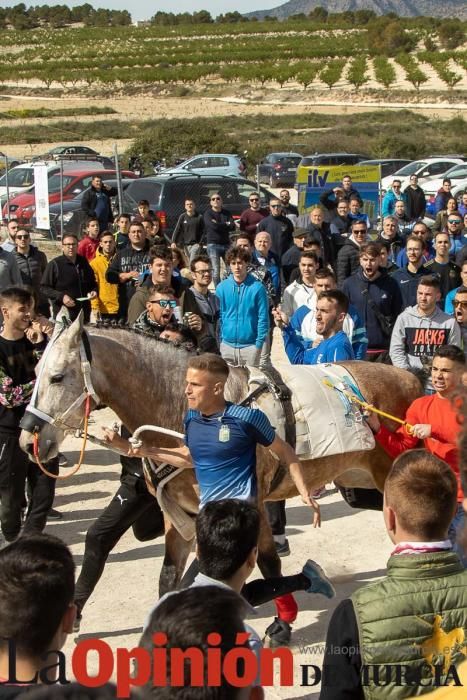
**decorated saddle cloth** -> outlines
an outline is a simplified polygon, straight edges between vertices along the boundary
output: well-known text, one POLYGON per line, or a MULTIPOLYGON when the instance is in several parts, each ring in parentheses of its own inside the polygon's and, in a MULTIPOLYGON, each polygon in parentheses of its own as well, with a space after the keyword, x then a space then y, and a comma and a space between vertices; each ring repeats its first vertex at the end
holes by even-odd
MULTIPOLYGON (((350 372, 344 366, 335 364, 307 365, 291 365, 279 362, 275 366, 292 395, 292 404, 295 421, 296 453, 301 460, 312 459, 355 451, 370 450, 376 446, 373 434, 363 418, 362 409, 357 404, 352 402, 349 396, 354 396, 360 400, 365 400, 350 372)), ((280 401, 269 392, 264 392, 255 399, 255 404, 264 411, 280 436, 285 439, 285 415, 280 401)), ((267 381, 262 371, 255 368, 249 368, 250 375, 249 382, 251 391, 267 381)))

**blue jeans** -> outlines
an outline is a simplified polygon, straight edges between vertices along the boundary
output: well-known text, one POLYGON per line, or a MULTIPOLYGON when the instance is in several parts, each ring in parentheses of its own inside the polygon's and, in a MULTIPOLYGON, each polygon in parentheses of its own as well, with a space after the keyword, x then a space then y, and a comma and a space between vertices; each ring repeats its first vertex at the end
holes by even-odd
POLYGON ((465 521, 465 513, 462 504, 459 503, 453 519, 448 530, 448 536, 453 544, 453 551, 457 552, 465 568, 467 568, 467 552, 464 552, 457 541, 457 537, 464 527, 465 521))
POLYGON ((225 256, 228 249, 230 245, 216 244, 211 243, 207 245, 207 253, 210 259, 213 271, 213 282, 216 288, 220 281, 220 261, 221 257, 225 263, 225 256))

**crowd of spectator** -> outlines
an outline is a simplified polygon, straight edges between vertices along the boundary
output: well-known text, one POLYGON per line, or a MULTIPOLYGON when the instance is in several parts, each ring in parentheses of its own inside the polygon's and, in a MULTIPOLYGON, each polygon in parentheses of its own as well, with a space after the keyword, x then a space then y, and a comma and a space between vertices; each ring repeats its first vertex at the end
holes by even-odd
MULTIPOLYGON (((465 582, 462 566, 447 549, 456 541, 457 526, 461 522, 463 493, 454 452, 440 453, 435 445, 441 434, 423 429, 443 420, 438 406, 461 376, 467 354, 467 194, 459 203, 451 195, 448 180, 436 197, 436 219, 431 230, 425 221, 425 198, 415 175, 403 193, 397 178, 383 199, 381 231, 374 230, 350 177, 344 177, 340 186, 321 194, 320 203, 301 216, 285 189, 264 208, 259 193, 250 194, 249 204, 236 223, 217 192, 212 194, 205 214, 197 213, 196 202, 187 198, 170 240, 164 236, 159 219, 143 199, 135 217, 121 213, 114 224, 109 200, 113 192, 95 178, 86 200, 89 213, 82 239, 66 233, 61 242, 62 254, 50 260, 31 242, 31 234, 13 221, 7 223, 7 238, 0 249, 0 296, 4 317, 0 364, 5 379, 13 357, 37 357, 52 329, 47 320, 65 314, 73 321, 82 310, 85 319, 128 324, 138 330, 219 355, 231 365, 248 365, 272 372, 271 349, 274 325, 279 329, 291 364, 315 364, 351 360, 389 363, 418 375, 424 387, 426 404, 417 404, 416 432, 411 436, 389 432, 375 420, 369 422, 378 442, 394 457, 424 440, 432 461, 424 453, 396 463, 385 492, 385 523, 397 549, 410 541, 424 542, 412 558, 410 580, 417 579, 418 556, 445 576, 438 595, 465 582), (403 499, 415 500, 421 487, 411 492, 406 485, 423 471, 428 477, 415 525, 408 523, 403 499), (444 490, 444 509, 440 509, 437 489, 444 490), (427 509, 436 514, 436 527, 428 517, 427 509), (19 317, 14 310, 20 302, 24 308, 19 317)), ((152 497, 140 487, 143 478, 140 459, 129 459, 119 491, 133 508, 131 516, 110 505, 104 513, 88 532, 82 572, 75 592, 68 550, 52 540, 30 539, 31 560, 27 545, 10 545, 0 557, 0 606, 15 599, 7 584, 10 568, 40 566, 46 548, 56 557, 59 576, 53 583, 60 595, 54 618, 45 623, 31 600, 28 613, 48 629, 46 643, 53 641, 59 649, 98 581, 107 556, 119 537, 145 513, 152 497)), ((327 638, 337 647, 360 644, 362 629, 371 628, 365 589, 335 611, 327 638)), ((322 697, 361 697, 361 657, 336 659, 327 651, 322 697), (335 695, 326 679, 337 673, 344 695, 335 695)), ((15 358, 22 386, 28 387, 22 402, 17 398, 15 418, 0 410, 1 460, 18 460, 19 419, 32 385, 32 374, 15 358)), ((28 478, 32 485, 25 531, 41 532, 53 500, 54 488, 37 487, 38 477, 22 455, 22 493, 28 478)), ((3 535, 12 543, 19 533, 24 499, 16 487, 15 500, 0 479, 3 535)), ((243 629, 243 609, 237 595, 220 595, 210 561, 200 585, 213 587, 210 605, 228 610, 233 630, 243 629)), ((246 595, 243 586, 256 561, 255 527, 237 571, 217 577, 225 588, 246 595)), ((141 642, 143 647, 151 630, 167 622, 177 606, 194 611, 200 600, 187 591, 175 601, 162 601, 152 614, 141 642)), ((285 503, 277 501, 267 508, 278 555, 286 556, 290 551, 285 535, 285 503)), ((315 574, 323 586, 329 585, 323 572, 312 563, 293 581, 294 589, 311 590, 315 574)), ((0 635, 13 629, 22 641, 27 638, 26 622, 19 624, 0 611, 0 635)), ((42 649, 39 641, 34 647, 24 646, 25 670, 34 670, 34 655, 42 649)), ((415 610, 421 589, 433 592, 433 576, 411 593, 415 610)), ((449 417, 449 446, 455 443, 458 430, 454 411, 449 417)), ((460 628, 467 603, 463 598, 451 616, 460 628)), ((381 602, 392 584, 382 584, 374 608, 382 619, 381 602)), ((232 523, 238 506, 227 503, 222 514, 232 523)), ((13 400, 4 388, 0 392, 4 409, 13 400)), ((159 517, 152 530, 160 534, 164 525, 159 517)), ((253 682, 250 697, 260 697, 257 683, 253 682)), ((212 516, 217 525, 222 515, 220 506, 212 516)), ((0 643, 0 680, 5 670, 0 643)), ((255 510, 241 516, 255 522, 255 510)))

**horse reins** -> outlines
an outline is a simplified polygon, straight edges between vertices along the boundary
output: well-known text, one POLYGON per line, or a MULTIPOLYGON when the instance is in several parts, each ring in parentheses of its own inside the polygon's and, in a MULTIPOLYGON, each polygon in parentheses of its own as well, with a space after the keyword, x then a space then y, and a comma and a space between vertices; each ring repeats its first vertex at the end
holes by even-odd
POLYGON ((65 328, 63 328, 47 347, 43 357, 27 413, 31 414, 37 418, 39 425, 36 424, 32 432, 33 438, 33 453, 37 464, 44 474, 54 479, 67 479, 77 473, 83 463, 88 433, 88 424, 92 398, 97 405, 100 399, 94 389, 91 378, 91 365, 92 355, 88 335, 83 331, 80 340, 80 366, 84 382, 84 387, 82 392, 63 413, 54 418, 40 410, 36 406, 40 381, 45 365, 45 360, 52 347, 65 328), (66 430, 76 430, 77 426, 72 426, 65 422, 69 415, 84 403, 83 441, 77 465, 66 474, 52 474, 42 463, 39 457, 39 432, 41 425, 47 423, 66 430))
POLYGON ((83 433, 83 441, 77 465, 66 474, 61 475, 52 473, 41 463, 39 456, 39 434, 37 431, 33 433, 33 454, 37 464, 43 473, 56 480, 69 478, 78 472, 83 462, 87 442, 88 432, 87 434, 89 417, 91 410, 91 397, 89 394, 85 400, 85 407, 83 433))

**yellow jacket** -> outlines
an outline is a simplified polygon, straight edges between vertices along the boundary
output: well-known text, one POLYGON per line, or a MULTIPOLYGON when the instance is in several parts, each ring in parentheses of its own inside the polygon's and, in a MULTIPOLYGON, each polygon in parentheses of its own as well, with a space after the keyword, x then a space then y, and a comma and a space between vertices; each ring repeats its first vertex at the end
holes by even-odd
POLYGON ((118 299, 118 285, 106 282, 106 272, 111 260, 104 255, 98 247, 95 258, 90 261, 98 286, 98 297, 90 302, 94 312, 99 313, 116 314, 119 306, 118 299))

